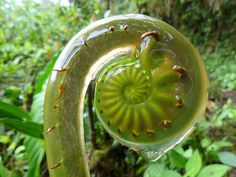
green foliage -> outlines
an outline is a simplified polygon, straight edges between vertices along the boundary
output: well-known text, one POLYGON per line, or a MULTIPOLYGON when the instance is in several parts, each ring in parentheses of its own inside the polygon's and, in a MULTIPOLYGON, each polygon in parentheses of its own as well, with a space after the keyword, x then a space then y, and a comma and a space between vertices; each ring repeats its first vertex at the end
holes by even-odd
POLYGON ((24 145, 26 148, 26 156, 28 164, 28 176, 30 176, 35 177, 40 176, 40 167, 45 153, 44 148, 44 144, 42 140, 34 139, 36 138, 31 137, 27 136, 24 141, 24 145))
MULTIPOLYGON (((28 176, 30 176, 35 177, 40 176, 40 166, 42 162, 45 153, 44 146, 44 141, 37 139, 36 139, 33 137, 27 136, 24 141, 24 143, 26 150, 26 156, 28 163, 28 176)), ((43 111, 44 103, 45 87, 43 87, 44 84, 48 76, 48 75, 45 74, 44 80, 42 83, 42 89, 40 93, 35 94, 31 110, 30 114, 32 115, 32 121, 43 123, 43 111)), ((52 70, 52 66, 49 62, 48 70, 52 70)), ((41 88, 40 84, 43 79, 36 85, 38 85, 40 89, 41 88)), ((48 73, 50 72, 45 72, 48 73)))
POLYGON ((217 44, 217 45, 214 49, 210 46, 203 56, 204 57, 207 65, 207 69, 209 74, 210 84, 210 93, 212 94, 216 94, 219 87, 224 89, 231 90, 236 89, 236 75, 235 71, 236 65, 235 61, 236 59, 236 52, 233 48, 225 46, 229 44, 217 44))
POLYGON ((17 173, 21 176, 25 173, 25 170, 27 167, 25 156, 25 147, 21 145, 23 144, 21 142, 24 138, 24 136, 19 134, 12 131, 8 131, 3 135, 1 132, 0 141, 1 148, 0 163, 0 177, 2 174, 2 176, 7 174, 7 177, 11 177, 17 173))
POLYGON ((219 152, 218 154, 219 160, 223 163, 227 165, 229 165, 233 167, 236 167, 236 154, 230 153, 232 152, 227 152, 227 151, 225 152, 219 152))
POLYGON ((2 159, 0 159, 0 176, 3 177, 9 177, 9 171, 4 167, 2 163, 2 159))
POLYGON ((161 164, 157 162, 153 163, 151 163, 147 168, 144 174, 144 177, 171 177, 169 176, 174 177, 180 177, 182 176, 178 173, 172 170, 167 170, 164 166, 164 164, 161 164))
MULTIPOLYGON (((0 64, 0 84, 0 90, 8 89, 11 84, 21 89, 21 94, 18 96, 32 93, 34 84, 38 77, 39 73, 43 72, 46 65, 53 56, 57 56, 60 51, 72 36, 82 27, 88 24, 89 17, 82 13, 76 7, 62 8, 50 4, 43 6, 27 1, 22 6, 17 4, 14 0, 0 1, 0 53, 1 57, 0 64)), ((28 97, 23 97, 17 102, 27 102, 28 97)), ((6 91, 0 94, 0 97, 7 94, 6 91)))
POLYGON ((8 118, 1 118, 0 121, 0 123, 2 123, 8 127, 12 128, 13 129, 26 134, 37 138, 42 138, 43 126, 42 124, 35 123, 31 121, 25 121, 19 120, 8 118))
POLYGON ((174 150, 170 152, 169 151, 168 156, 169 160, 172 166, 174 166, 178 168, 184 168, 186 163, 186 158, 181 154, 174 150))
POLYGON ((13 105, 8 104, 0 101, 0 123, 4 124, 4 125, 13 129, 37 138, 42 138, 43 126, 42 124, 34 123, 36 122, 29 121, 30 117, 30 115, 19 108, 13 105))
POLYGON ((186 177, 187 176, 193 177, 196 176, 196 173, 197 175, 202 166, 202 160, 200 155, 197 149, 193 154, 188 160, 185 166, 186 173, 186 177))
POLYGON ((30 115, 18 107, 13 105, 8 104, 1 101, 0 102, 0 118, 5 117, 10 117, 16 119, 22 119, 27 118, 25 119, 30 119, 30 115))
POLYGON ((221 177, 225 175, 227 171, 231 170, 229 169, 231 168, 225 165, 215 164, 213 165, 209 165, 203 168, 199 174, 198 177, 221 177))

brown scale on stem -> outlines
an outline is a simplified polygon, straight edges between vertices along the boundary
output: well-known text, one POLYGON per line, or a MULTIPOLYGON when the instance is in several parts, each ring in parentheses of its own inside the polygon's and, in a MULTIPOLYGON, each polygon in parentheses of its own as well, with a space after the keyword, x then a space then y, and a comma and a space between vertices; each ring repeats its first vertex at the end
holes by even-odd
POLYGON ((148 136, 151 137, 154 135, 154 130, 148 129, 146 131, 148 136))
POLYGON ((52 132, 57 128, 58 128, 59 124, 58 123, 54 126, 49 128, 45 131, 45 134, 48 134, 52 132))
POLYGON ((53 126, 53 127, 48 128, 45 133, 45 134, 49 134, 50 133, 57 128, 55 127, 57 126, 53 126))
POLYGON ((199 124, 200 122, 196 122, 194 125, 195 129, 199 124))
POLYGON ((109 120, 108 119, 107 123, 110 127, 111 124, 111 121, 109 120))
POLYGON ((110 26, 109 29, 110 32, 114 32, 115 31, 115 27, 114 26, 110 26))
POLYGON ((120 127, 118 127, 117 131, 120 135, 122 132, 122 131, 120 127))
POLYGON ((53 71, 60 72, 64 72, 68 70, 68 68, 61 68, 59 69, 53 69, 53 71))
POLYGON ((124 28, 124 29, 127 33, 128 29, 128 25, 125 25, 124 28))
POLYGON ((181 77, 184 77, 186 74, 186 69, 185 68, 180 66, 174 65, 172 68, 173 70, 181 74, 181 77))
POLYGON ((55 164, 51 167, 49 168, 51 169, 55 169, 61 166, 62 164, 62 162, 58 162, 60 163, 55 164))
POLYGON ((159 34, 155 31, 151 31, 143 33, 140 39, 142 40, 143 39, 148 36, 152 36, 157 42, 158 40, 159 42, 160 38, 159 34))
POLYGON ((166 128, 170 128, 171 126, 171 121, 169 120, 163 120, 162 123, 163 127, 166 128))
POLYGON ((56 104, 52 107, 55 109, 59 108, 58 107, 58 104, 56 104))
POLYGON ((180 100, 177 100, 176 107, 181 108, 185 107, 184 106, 184 103, 182 99, 178 99, 180 100))
POLYGON ((139 135, 133 128, 132 133, 133 138, 134 137, 138 137, 139 135))
POLYGON ((89 47, 87 41, 85 40, 84 39, 83 44, 87 47, 89 47))
POLYGON ((64 92, 63 85, 61 82, 58 89, 59 94, 56 98, 56 100, 60 99, 62 96, 64 92))
POLYGON ((176 99, 177 101, 176 106, 176 107, 181 108, 185 107, 184 106, 184 102, 177 94, 176 99))

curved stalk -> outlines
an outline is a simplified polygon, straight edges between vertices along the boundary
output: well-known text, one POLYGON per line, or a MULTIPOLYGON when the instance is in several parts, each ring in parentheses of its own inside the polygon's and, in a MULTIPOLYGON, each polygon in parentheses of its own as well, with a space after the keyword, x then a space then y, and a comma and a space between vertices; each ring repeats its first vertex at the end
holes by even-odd
MULTIPOLYGON (((207 86, 207 80, 205 70, 200 57, 191 44, 176 30, 165 23, 142 15, 126 15, 108 18, 98 21, 84 29, 75 36, 71 40, 63 51, 55 65, 47 86, 45 105, 45 137, 47 160, 51 177, 89 177, 89 169, 86 156, 84 137, 83 117, 84 99, 90 81, 96 79, 104 66, 108 66, 112 61, 129 56, 135 56, 137 51, 137 45, 140 44, 140 40, 147 40, 146 37, 150 36, 153 38, 143 52, 141 50, 140 61, 144 67, 151 68, 150 74, 156 78, 155 82, 161 85, 169 85, 163 82, 163 78, 170 78, 174 81, 183 75, 185 69, 177 66, 170 72, 162 74, 152 69, 160 66, 164 61, 154 61, 145 59, 152 47, 152 40, 156 40, 161 34, 160 45, 175 45, 181 43, 181 50, 185 50, 183 61, 190 71, 189 78, 194 80, 186 89, 187 94, 193 93, 194 106, 198 109, 189 111, 186 115, 191 113, 191 116, 202 117, 206 104, 207 86), (191 62, 191 67, 185 56, 194 58, 191 62), (177 42, 170 42, 173 34, 177 42), (198 74, 192 73, 191 68, 198 74), (154 31, 160 31, 157 35, 154 31), (176 76, 175 71, 180 74, 176 76), (154 75, 158 73, 158 78, 154 75), (190 87, 194 84, 194 88, 190 87)), ((110 133, 122 143, 133 147, 137 150, 141 150, 143 147, 152 149, 158 148, 165 152, 185 138, 193 129, 192 126, 200 120, 191 118, 181 130, 172 130, 176 132, 167 138, 163 138, 162 141, 156 140, 152 143, 148 140, 140 138, 137 142, 132 140, 139 135, 139 131, 131 130, 132 137, 125 141, 124 136, 116 135, 104 125, 106 129, 110 133)), ((135 96, 127 92, 127 97, 130 103, 139 103, 135 96)), ((170 121, 164 119, 161 125, 167 130, 170 126, 170 121)), ((152 137, 155 134, 153 130, 147 129, 147 135, 152 137)), ((176 97, 178 107, 184 106, 182 101, 176 97)), ((161 99, 166 96, 160 94, 155 96, 161 99)), ((153 58, 157 57, 154 52, 153 58)), ((158 108, 153 109, 158 112, 158 108)), ((164 99, 168 100, 168 97, 164 99)))

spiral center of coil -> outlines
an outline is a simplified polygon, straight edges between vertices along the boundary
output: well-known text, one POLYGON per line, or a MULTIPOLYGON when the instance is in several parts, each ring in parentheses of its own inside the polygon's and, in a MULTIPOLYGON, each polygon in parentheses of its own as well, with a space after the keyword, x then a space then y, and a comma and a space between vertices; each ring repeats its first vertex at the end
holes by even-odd
POLYGON ((124 98, 127 103, 133 104, 137 104, 141 103, 147 99, 150 95, 151 91, 151 87, 150 76, 145 74, 147 70, 137 69, 136 68, 129 71, 132 74, 130 75, 126 75, 126 79, 125 81, 121 83, 121 87, 123 87, 121 90, 121 94, 124 98))

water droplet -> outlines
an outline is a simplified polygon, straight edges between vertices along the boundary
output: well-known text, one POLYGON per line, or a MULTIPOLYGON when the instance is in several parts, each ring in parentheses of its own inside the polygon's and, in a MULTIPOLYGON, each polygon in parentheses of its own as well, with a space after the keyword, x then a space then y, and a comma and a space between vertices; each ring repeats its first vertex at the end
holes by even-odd
POLYGON ((148 161, 154 162, 155 161, 159 159, 164 153, 160 151, 150 150, 142 150, 140 154, 142 155, 142 157, 148 161))

